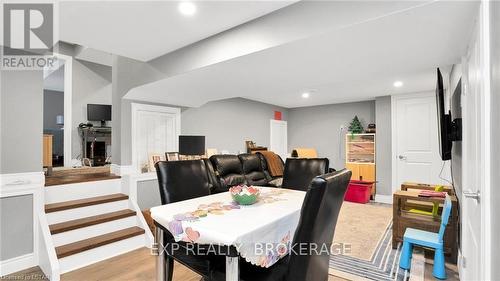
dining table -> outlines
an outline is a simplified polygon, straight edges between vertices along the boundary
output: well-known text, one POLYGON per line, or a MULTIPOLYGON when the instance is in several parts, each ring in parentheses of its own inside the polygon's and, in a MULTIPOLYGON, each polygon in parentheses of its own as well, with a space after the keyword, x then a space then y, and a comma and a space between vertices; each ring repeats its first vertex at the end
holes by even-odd
MULTIPOLYGON (((158 226, 155 233, 155 245, 161 245, 166 230, 170 233, 176 241, 181 241, 203 245, 227 246, 235 250, 225 253, 226 271, 226 281, 239 281, 239 257, 255 266, 267 268, 274 264, 289 253, 294 234, 299 222, 302 205, 306 192, 280 188, 259 186, 259 196, 257 202, 251 205, 241 205, 233 201, 230 191, 226 192, 204 196, 154 207, 150 209, 152 218, 158 226)), ((156 258, 156 268, 157 280, 162 281, 166 280, 165 260, 165 253, 161 251, 156 258)))

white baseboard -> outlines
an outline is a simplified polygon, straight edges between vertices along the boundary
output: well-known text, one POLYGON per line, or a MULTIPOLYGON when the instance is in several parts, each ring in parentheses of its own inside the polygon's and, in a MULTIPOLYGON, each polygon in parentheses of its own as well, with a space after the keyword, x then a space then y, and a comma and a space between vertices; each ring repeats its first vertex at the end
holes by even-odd
POLYGON ((0 276, 4 277, 3 276, 20 271, 31 267, 36 266, 35 258, 33 253, 23 255, 6 260, 2 261, 0 261, 0 276))
POLYGON ((390 195, 382 195, 376 194, 375 197, 375 202, 380 203, 389 204, 393 204, 393 197, 390 195))

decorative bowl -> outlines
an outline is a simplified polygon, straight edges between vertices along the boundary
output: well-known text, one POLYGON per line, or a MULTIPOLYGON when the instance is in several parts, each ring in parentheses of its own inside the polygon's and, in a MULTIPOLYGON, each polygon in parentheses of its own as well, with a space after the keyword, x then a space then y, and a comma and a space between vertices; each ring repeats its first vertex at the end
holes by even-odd
POLYGON ((239 186, 235 186, 230 188, 229 191, 234 201, 240 205, 251 205, 257 202, 258 199, 260 194, 260 190, 252 186, 240 185, 239 186))

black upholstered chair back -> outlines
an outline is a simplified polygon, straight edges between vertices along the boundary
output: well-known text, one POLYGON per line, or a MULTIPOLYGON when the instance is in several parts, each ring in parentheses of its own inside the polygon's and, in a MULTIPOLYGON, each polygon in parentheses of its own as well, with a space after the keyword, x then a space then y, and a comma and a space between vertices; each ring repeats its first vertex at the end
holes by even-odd
POLYGON ((159 185, 162 204, 166 204, 190 199, 211 194, 210 193, 211 184, 205 163, 203 160, 191 160, 187 161, 170 161, 172 162, 160 161, 155 164, 159 185))
POLYGON ((242 167, 240 160, 237 155, 214 155, 210 157, 210 160, 216 173, 221 186, 224 188, 228 189, 229 187, 241 184, 246 184, 246 180, 243 174, 242 167))
POLYGON ((252 185, 263 186, 268 184, 268 180, 262 166, 261 158, 256 154, 240 154, 238 156, 241 162, 242 166, 242 171, 248 184, 252 185))
POLYGON ((328 278, 328 272, 330 256, 327 252, 321 252, 322 245, 326 245, 330 251, 338 216, 344 199, 344 197, 351 175, 351 171, 345 169, 338 172, 327 174, 314 178, 309 189, 306 194, 302 207, 299 223, 295 233, 293 243, 294 250, 290 255, 286 281, 326 281, 328 278), (305 253, 309 252, 311 243, 316 244, 318 254, 307 255, 302 255, 300 247, 306 247, 305 253))
POLYGON ((328 173, 329 164, 329 160, 326 158, 288 158, 285 163, 282 187, 292 189, 298 190, 307 191, 313 178, 317 176, 322 175, 328 173))

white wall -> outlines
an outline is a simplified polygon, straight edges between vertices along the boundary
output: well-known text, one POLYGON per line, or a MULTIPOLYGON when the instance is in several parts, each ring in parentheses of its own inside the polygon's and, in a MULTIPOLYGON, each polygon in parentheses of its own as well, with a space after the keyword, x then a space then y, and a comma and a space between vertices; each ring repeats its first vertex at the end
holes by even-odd
POLYGON ((253 140, 259 145, 269 147, 270 137, 270 124, 269 120, 274 118, 274 111, 282 111, 283 120, 287 120, 287 110, 283 108, 276 106, 240 98, 233 98, 208 103, 198 108, 188 108, 183 110, 181 116, 181 134, 188 135, 202 135, 206 136, 206 148, 215 148, 219 151, 226 150, 234 154, 246 152, 245 140, 253 140))
POLYGON ((27 71, 1 71, 1 102, 0 106, 1 110, 0 124, 1 128, 0 132, 1 136, 0 148, 1 152, 0 165, 0 173, 38 172, 42 170, 43 97, 43 73, 40 71, 27 71))
MULTIPOLYGON (((0 174, 42 172, 42 139, 43 117, 43 71, 29 71, 0 71, 0 174)), ((32 208, 33 196, 29 195, 5 197, 0 199, 0 261, 6 260, 33 253, 33 217, 32 208)), ((0 183, 0 189, 5 187, 0 183)))
POLYGON ((377 97, 375 102, 376 132, 376 172, 377 186, 376 190, 377 194, 383 195, 392 196, 392 130, 391 121, 392 115, 391 96, 385 96, 381 97, 377 97))
POLYGON ((345 125, 346 129, 356 114, 366 129, 368 123, 375 123, 375 101, 360 102, 307 107, 289 109, 288 114, 288 142, 289 150, 299 147, 308 147, 316 149, 320 157, 327 157, 330 161, 330 167, 340 169, 345 167, 345 160, 344 135, 340 135, 340 127, 345 125))

